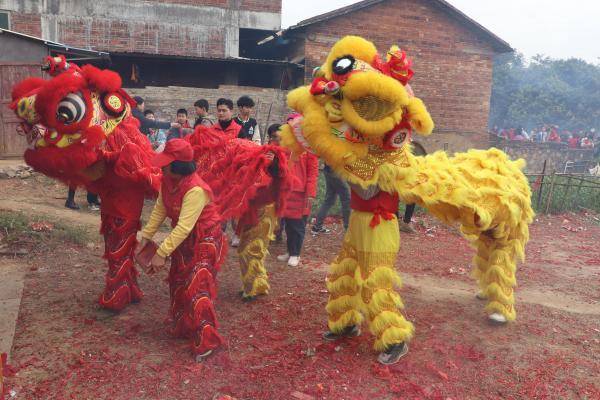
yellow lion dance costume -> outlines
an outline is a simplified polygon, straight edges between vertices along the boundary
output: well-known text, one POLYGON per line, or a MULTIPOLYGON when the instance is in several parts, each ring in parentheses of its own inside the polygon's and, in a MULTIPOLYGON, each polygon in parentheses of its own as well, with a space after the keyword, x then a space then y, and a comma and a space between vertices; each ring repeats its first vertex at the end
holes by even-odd
POLYGON ((313 85, 296 89, 288 95, 288 105, 303 116, 284 125, 281 132, 282 144, 295 152, 312 151, 318 155, 352 186, 352 216, 340 253, 331 265, 327 279, 329 297, 327 308, 329 330, 323 337, 331 340, 359 335, 361 322, 366 318, 371 332, 376 338, 374 348, 380 352, 379 361, 384 364, 394 363, 409 350, 406 344, 415 329, 401 314, 402 300, 396 289, 402 282, 394 267, 399 247, 398 223, 395 214, 399 199, 407 203, 416 203, 447 224, 458 224, 462 233, 476 250, 474 274, 480 286, 479 298, 487 299, 486 311, 492 321, 503 323, 515 319, 514 294, 516 261, 524 258, 524 248, 529 236, 528 224, 533 220, 528 181, 522 172, 524 160, 511 161, 499 149, 473 150, 448 157, 443 151, 419 158, 411 153, 410 137, 413 130, 422 135, 431 134, 434 124, 422 101, 414 96, 408 82, 412 76, 411 63, 403 52, 394 46, 382 60, 373 44, 359 37, 349 36, 335 43, 322 67, 316 70, 313 85))

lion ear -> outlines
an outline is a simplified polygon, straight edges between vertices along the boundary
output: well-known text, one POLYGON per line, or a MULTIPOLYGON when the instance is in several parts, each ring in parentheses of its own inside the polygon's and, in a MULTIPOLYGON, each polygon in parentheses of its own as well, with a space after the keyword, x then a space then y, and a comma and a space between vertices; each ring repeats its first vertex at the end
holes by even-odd
POLYGON ((386 61, 388 61, 389 62, 393 54, 400 51, 400 50, 399 46, 395 45, 391 46, 387 54, 386 55, 386 61))
POLYGON ((434 128, 434 123, 422 100, 416 97, 411 97, 407 106, 408 116, 409 122, 414 131, 422 135, 426 136, 431 134, 434 128))

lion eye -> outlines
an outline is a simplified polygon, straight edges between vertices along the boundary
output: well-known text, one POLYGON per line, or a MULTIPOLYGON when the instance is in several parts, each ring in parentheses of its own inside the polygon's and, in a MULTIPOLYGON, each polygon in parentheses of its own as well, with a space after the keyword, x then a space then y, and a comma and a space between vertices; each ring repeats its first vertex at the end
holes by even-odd
POLYGON ((70 124, 80 122, 83 118, 85 116, 86 108, 85 102, 83 98, 80 94, 70 93, 60 101, 58 105, 57 112, 57 119, 64 124, 70 124))
POLYGON ((345 74, 349 72, 353 69, 355 61, 354 57, 348 56, 344 56, 344 57, 337 59, 333 64, 333 72, 337 75, 341 75, 345 74))

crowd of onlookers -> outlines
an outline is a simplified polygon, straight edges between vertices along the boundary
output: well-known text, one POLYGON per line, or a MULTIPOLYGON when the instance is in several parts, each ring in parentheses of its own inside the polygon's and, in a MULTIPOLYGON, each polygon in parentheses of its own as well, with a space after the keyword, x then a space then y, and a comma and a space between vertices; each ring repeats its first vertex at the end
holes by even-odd
POLYGON ((561 143, 571 148, 589 149, 600 146, 600 133, 594 129, 574 131, 562 129, 555 125, 544 125, 537 128, 534 128, 528 131, 524 128, 519 127, 515 128, 501 128, 495 127, 489 132, 495 135, 506 140, 515 141, 526 141, 538 143, 550 142, 557 143, 561 143))

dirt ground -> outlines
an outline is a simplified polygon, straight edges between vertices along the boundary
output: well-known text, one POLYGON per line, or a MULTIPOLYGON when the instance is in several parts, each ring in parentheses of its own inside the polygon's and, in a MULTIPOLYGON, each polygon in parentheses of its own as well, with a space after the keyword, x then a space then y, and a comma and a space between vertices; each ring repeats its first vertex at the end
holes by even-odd
POLYGON ((327 294, 324 282, 328 263, 339 249, 342 236, 341 224, 332 219, 333 233, 316 237, 307 236, 301 267, 290 269, 274 259, 285 250, 282 244, 272 244, 268 263, 273 293, 247 305, 236 296, 241 284, 234 249, 220 272, 217 311, 226 346, 200 365, 193 362, 186 342, 172 339, 163 331, 169 296, 163 277, 140 276, 146 298, 117 315, 100 309, 95 301, 103 286, 104 272, 98 214, 85 210, 75 212, 62 208, 67 189, 39 177, 26 180, 3 180, 0 209, 19 210, 89 227, 90 239, 85 246, 66 242, 16 259, 28 267, 12 351, 11 374, 5 381, 14 399, 213 399, 223 395, 246 399, 600 399, 600 222, 585 214, 538 217, 532 227, 526 263, 519 267, 517 297, 518 321, 503 327, 488 325, 481 302, 475 299, 476 286, 469 276, 472 249, 455 231, 442 227, 426 215, 417 217, 417 234, 402 234, 402 249, 396 263, 405 283, 401 291, 408 319, 415 323, 416 333, 408 355, 398 364, 387 368, 376 363, 370 334, 365 330, 360 338, 332 343, 322 342, 327 294))

